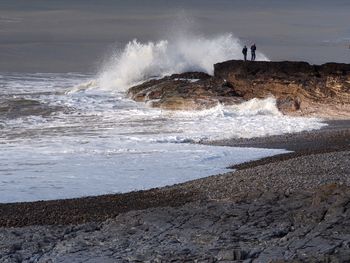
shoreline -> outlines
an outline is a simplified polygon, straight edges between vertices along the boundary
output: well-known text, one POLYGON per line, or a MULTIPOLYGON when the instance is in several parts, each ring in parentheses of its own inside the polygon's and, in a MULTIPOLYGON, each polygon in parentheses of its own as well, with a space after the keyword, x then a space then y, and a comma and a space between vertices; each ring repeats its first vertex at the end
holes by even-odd
MULTIPOLYGON (((119 194, 114 194, 57 200, 13 203, 0 203, 0 227, 20 227, 32 225, 59 225, 78 224, 95 221, 100 222, 126 212, 136 210, 158 207, 172 206, 176 207, 191 202, 206 199, 201 189, 193 187, 192 189, 186 189, 186 186, 195 184, 199 182, 209 182, 215 178, 232 174, 237 171, 232 172, 228 172, 223 175, 214 175, 207 177, 165 187, 119 194)), ((350 150, 350 120, 340 120, 335 121, 326 121, 329 125, 319 130, 291 134, 249 139, 231 139, 206 143, 210 145, 244 147, 279 148, 294 151, 290 153, 277 155, 236 165, 228 168, 238 169, 236 171, 253 168, 262 165, 273 164, 305 156, 338 152, 345 152, 350 150)))
MULTIPOLYGON (((298 143, 297 151, 242 164, 235 171, 186 182, 181 184, 131 193, 29 203, 0 204, 0 262, 9 262, 122 262, 257 262, 261 263, 276 262, 349 262, 350 258, 350 163, 349 122, 345 121, 343 128, 336 125, 322 131, 296 135, 298 143), (312 140, 318 147, 308 148, 312 140)), ((272 141, 279 145, 285 136, 274 138, 263 138, 259 146, 272 141)), ((288 141, 293 141, 293 135, 288 135, 288 141)), ((293 142, 290 147, 296 147, 293 142)))
POLYGON ((345 151, 350 149, 350 120, 329 120, 324 122, 328 125, 318 130, 306 131, 296 133, 270 136, 257 138, 241 139, 232 139, 213 141, 205 144, 221 146, 263 148, 276 149, 284 149, 292 152, 276 155, 231 166, 227 168, 234 169, 243 169, 260 165, 277 162, 303 156, 314 154, 318 154, 330 152, 345 151))
POLYGON ((283 149, 296 152, 315 151, 319 151, 325 148, 333 149, 335 150, 341 148, 343 144, 350 144, 349 132, 350 124, 350 119, 345 119, 341 120, 327 120, 323 121, 328 125, 317 130, 305 131, 294 133, 251 138, 246 139, 242 138, 236 139, 235 138, 208 142, 203 143, 209 145, 223 146, 246 147, 277 149, 283 149), (315 144, 315 141, 322 141, 322 144, 315 144))

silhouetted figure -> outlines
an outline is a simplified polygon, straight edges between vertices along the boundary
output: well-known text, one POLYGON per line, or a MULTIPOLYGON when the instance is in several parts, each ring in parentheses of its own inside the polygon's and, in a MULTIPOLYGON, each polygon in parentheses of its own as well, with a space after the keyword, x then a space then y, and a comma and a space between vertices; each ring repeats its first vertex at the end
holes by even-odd
POLYGON ((254 43, 251 47, 251 61, 255 61, 256 57, 256 46, 254 43))
POLYGON ((247 59, 247 54, 248 50, 246 46, 245 45, 242 51, 242 52, 244 56, 244 61, 248 60, 247 59))

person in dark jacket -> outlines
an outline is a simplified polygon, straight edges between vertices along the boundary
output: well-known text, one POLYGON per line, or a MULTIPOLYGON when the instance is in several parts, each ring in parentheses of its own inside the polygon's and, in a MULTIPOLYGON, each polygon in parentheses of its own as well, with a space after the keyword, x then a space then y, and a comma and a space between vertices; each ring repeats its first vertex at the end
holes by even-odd
POLYGON ((245 45, 242 51, 242 52, 244 56, 244 61, 248 60, 247 59, 247 52, 248 50, 246 46, 245 45))
POLYGON ((255 61, 256 57, 256 46, 254 43, 251 47, 251 61, 255 61))

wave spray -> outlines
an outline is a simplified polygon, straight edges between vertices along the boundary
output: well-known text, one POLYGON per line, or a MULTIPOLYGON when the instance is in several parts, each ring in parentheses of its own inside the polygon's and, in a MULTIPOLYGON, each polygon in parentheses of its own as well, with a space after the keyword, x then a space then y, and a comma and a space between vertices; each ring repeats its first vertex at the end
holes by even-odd
MULTIPOLYGON (((133 85, 151 78, 163 76, 176 73, 182 73, 188 71, 201 71, 209 74, 213 74, 213 64, 232 59, 242 59, 242 55, 241 51, 243 46, 240 40, 229 33, 217 36, 211 38, 187 34, 179 35, 175 38, 171 40, 161 40, 157 42, 152 42, 142 43, 136 40, 130 41, 123 50, 117 50, 106 64, 98 75, 97 85, 103 90, 125 91, 133 85)), ((257 52, 257 60, 268 60, 266 56, 259 52, 257 52)))

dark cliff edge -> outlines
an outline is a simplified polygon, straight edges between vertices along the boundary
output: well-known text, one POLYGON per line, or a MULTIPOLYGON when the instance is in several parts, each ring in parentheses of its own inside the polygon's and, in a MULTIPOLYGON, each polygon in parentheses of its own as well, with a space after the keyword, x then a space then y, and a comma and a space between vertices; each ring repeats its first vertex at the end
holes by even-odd
POLYGON ((233 104, 254 98, 265 98, 271 96, 276 98, 278 108, 285 114, 305 116, 315 116, 335 118, 350 118, 350 64, 328 63, 321 65, 311 65, 305 62, 293 62, 289 61, 275 62, 231 60, 214 65, 214 77, 200 72, 189 72, 165 77, 161 79, 148 81, 140 85, 130 88, 128 92, 129 96, 135 100, 147 102, 152 106, 172 110, 196 110, 214 106, 219 103, 228 104, 233 104))

